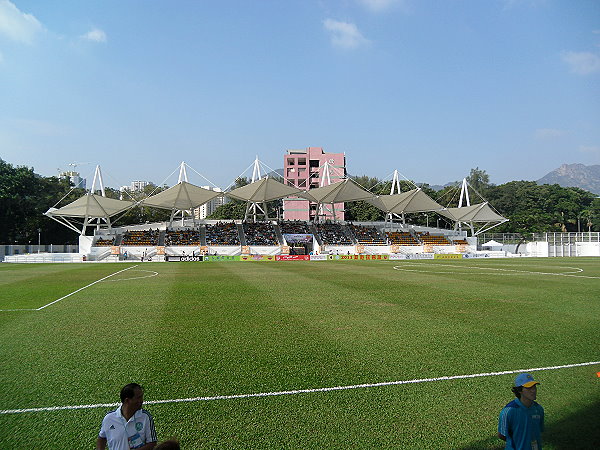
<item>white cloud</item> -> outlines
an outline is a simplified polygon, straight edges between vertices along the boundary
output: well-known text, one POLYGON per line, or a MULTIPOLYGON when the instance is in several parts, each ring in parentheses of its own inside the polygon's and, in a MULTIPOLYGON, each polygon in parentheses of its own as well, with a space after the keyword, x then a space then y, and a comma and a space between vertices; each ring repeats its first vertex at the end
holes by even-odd
POLYGON ((545 128, 543 129, 539 129, 535 130, 535 138, 538 139, 552 139, 560 137, 566 134, 563 130, 545 128))
POLYGON ((596 73, 600 73, 600 56, 590 52, 580 52, 564 51, 561 55, 563 61, 569 65, 572 73, 582 75, 586 75, 596 73))
POLYGON ((83 39, 95 42, 102 43, 106 43, 107 39, 105 32, 99 29, 95 28, 94 29, 85 34, 81 36, 79 36, 83 39))
POLYGON ((21 12, 15 5, 8 0, 0 0, 0 34, 6 36, 10 39, 16 41, 31 44, 34 39, 36 34, 44 30, 42 24, 32 15, 21 12))
POLYGON ((369 10, 375 12, 380 12, 388 9, 394 6, 406 6, 406 0, 357 0, 357 2, 365 7, 369 10))
POLYGON ((323 22, 326 30, 328 30, 331 34, 331 39, 332 45, 345 49, 354 49, 369 42, 361 33, 358 29, 355 24, 333 20, 334 19, 327 19, 323 22))

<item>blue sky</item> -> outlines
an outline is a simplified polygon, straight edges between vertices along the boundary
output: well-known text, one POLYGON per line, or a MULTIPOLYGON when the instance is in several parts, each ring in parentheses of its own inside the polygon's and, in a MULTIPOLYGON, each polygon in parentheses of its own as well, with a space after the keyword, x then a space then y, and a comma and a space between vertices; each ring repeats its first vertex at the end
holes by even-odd
MULTIPOLYGON (((437 184, 460 179, 476 166, 487 171, 495 184, 521 179, 535 180, 564 163, 600 164, 600 2, 596 0, 244 0, 233 1, 119 0, 0 0, 0 158, 13 164, 32 166, 40 175, 53 175, 70 163, 85 163, 78 167, 90 184, 95 164, 101 164, 106 184, 115 187, 139 179, 160 183, 184 161, 215 184, 224 187, 251 165, 255 157, 274 169, 282 167, 285 150, 319 146, 330 152, 346 152, 348 173, 386 178, 396 169, 412 180, 437 184)), ((207 184, 191 172, 190 182, 207 184)))

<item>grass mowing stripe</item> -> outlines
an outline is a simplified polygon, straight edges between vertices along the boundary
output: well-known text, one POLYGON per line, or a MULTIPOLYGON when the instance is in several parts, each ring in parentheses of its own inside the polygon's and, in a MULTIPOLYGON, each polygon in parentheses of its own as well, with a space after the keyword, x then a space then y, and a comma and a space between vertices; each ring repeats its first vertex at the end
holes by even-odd
MULTIPOLYGON (((244 394, 224 395, 208 397, 200 397, 144 401, 145 405, 206 401, 238 399, 287 395, 336 391, 355 389, 379 387, 442 381, 506 375, 525 372, 529 372, 553 370, 594 365, 600 364, 600 360, 590 362, 536 368, 522 369, 472 374, 447 376, 387 382, 369 383, 354 385, 292 390, 284 391, 244 394)), ((34 408, 6 410, 0 410, 0 414, 14 414, 32 412, 39 412, 65 410, 92 409, 118 406, 121 403, 106 403, 104 404, 78 405, 34 408)))

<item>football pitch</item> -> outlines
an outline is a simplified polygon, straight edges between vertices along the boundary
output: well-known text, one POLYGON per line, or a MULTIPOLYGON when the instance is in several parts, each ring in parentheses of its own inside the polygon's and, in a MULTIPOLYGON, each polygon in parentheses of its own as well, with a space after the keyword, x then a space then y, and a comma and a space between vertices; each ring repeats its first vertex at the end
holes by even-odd
POLYGON ((178 438, 184 449, 215 448, 329 448, 484 449, 503 448, 496 436, 498 411, 515 396, 509 391, 517 372, 529 369, 540 382, 538 401, 546 409, 545 449, 599 448, 600 438, 600 258, 526 258, 416 261, 216 262, 85 264, 0 264, 0 449, 93 449, 102 418, 117 402, 121 386, 136 381, 145 388, 145 407, 153 414, 159 440, 178 438))

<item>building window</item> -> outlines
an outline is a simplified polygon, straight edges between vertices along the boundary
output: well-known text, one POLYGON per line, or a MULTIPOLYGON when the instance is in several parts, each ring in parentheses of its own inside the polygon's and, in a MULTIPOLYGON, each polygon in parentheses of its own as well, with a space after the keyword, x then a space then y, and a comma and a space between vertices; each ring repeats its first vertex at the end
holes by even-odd
POLYGON ((298 158, 298 165, 302 165, 305 166, 306 164, 306 158, 298 158))
POLYGON ((295 164, 295 159, 293 158, 287 158, 287 165, 290 166, 295 164))

